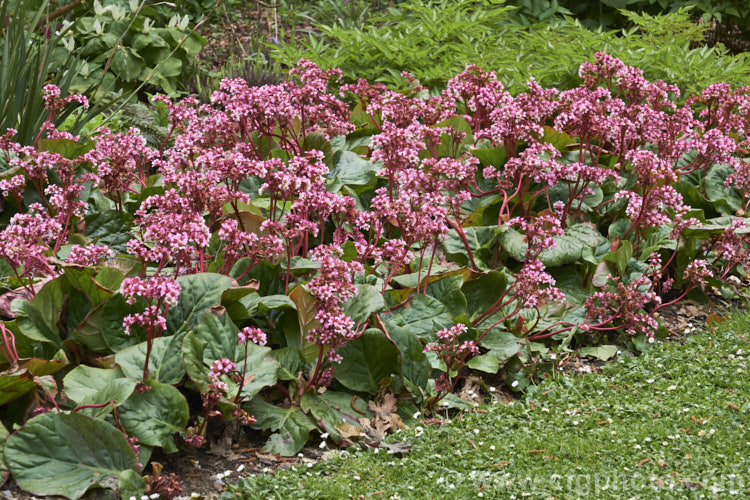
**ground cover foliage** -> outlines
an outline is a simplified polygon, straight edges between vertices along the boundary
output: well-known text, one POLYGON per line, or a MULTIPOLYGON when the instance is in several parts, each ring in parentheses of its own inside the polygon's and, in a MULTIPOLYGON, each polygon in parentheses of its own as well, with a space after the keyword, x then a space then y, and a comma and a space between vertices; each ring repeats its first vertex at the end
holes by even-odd
POLYGON ((491 391, 479 407, 463 414, 425 420, 420 414, 410 428, 392 438, 412 445, 409 454, 395 455, 378 448, 341 453, 334 449, 328 462, 239 479, 222 498, 378 498, 596 498, 609 499, 720 498, 748 496, 750 486, 746 472, 750 433, 746 417, 750 404, 748 396, 748 316, 743 311, 717 327, 702 328, 683 341, 667 341, 635 359, 625 351, 596 374, 560 376, 543 382, 516 402, 506 402, 491 391))
POLYGON ((654 313, 689 294, 732 293, 729 278, 747 268, 750 175, 746 158, 750 90, 717 82, 696 94, 680 95, 678 87, 645 79, 640 71, 602 52, 580 67, 581 86, 562 92, 530 81, 526 92, 511 96, 493 74, 473 65, 451 79, 444 93, 432 94, 408 74, 410 89, 400 93, 363 81, 338 87, 339 73, 303 60, 292 70, 290 82, 255 88, 240 80, 225 80, 209 106, 189 97, 177 103, 157 96, 156 103, 169 113, 168 135, 158 147, 149 147, 138 131, 100 131, 88 146, 51 125, 65 106, 88 104, 84 96, 63 96, 51 85, 43 91, 49 120, 31 147, 15 143, 10 129, 0 142, 8 166, 0 179, 4 203, 0 249, 4 282, 0 390, 6 467, 19 486, 35 494, 80 498, 91 486, 116 489, 124 497, 146 493, 174 497, 181 488, 170 473, 139 475, 155 447, 169 454, 182 446, 201 447, 216 429, 249 427, 268 432, 267 452, 295 455, 316 432, 345 447, 362 438, 376 443, 419 410, 429 416, 443 408, 472 407, 453 393, 469 373, 487 374, 516 392, 553 375, 557 366, 578 353, 607 359, 623 348, 638 353, 667 334, 654 313))

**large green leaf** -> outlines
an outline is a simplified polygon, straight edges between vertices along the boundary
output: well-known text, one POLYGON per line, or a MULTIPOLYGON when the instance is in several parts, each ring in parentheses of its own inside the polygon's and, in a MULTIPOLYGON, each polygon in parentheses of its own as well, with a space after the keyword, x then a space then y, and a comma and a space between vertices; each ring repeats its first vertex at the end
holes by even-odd
POLYGON ((101 392, 117 380, 124 380, 124 373, 119 368, 111 369, 96 368, 84 365, 80 365, 68 373, 63 380, 63 385, 64 391, 67 397, 75 402, 80 404, 85 398, 92 397, 101 392))
POLYGON ((342 392, 328 391, 321 394, 309 391, 301 397, 300 408, 308 414, 320 427, 330 434, 332 439, 337 442, 340 440, 340 428, 344 425, 348 427, 362 428, 357 420, 368 412, 366 401, 360 398, 353 400, 351 394, 342 392))
POLYGON ((146 392, 135 392, 118 408, 121 422, 128 435, 137 437, 140 443, 151 446, 160 446, 167 452, 176 451, 173 439, 173 434, 184 430, 189 418, 189 408, 185 397, 173 386, 156 382, 152 382, 146 392))
POLYGON ((393 343, 388 340, 380 330, 374 329, 368 329, 359 337, 350 341, 337 351, 343 357, 341 364, 337 365, 334 371, 334 377, 341 383, 350 390, 374 393, 379 389, 382 380, 398 370, 399 350, 393 343))
POLYGON ((357 324, 362 323, 368 320, 371 314, 380 311, 384 306, 384 299, 378 288, 372 285, 365 285, 361 284, 356 286, 358 291, 357 295, 348 301, 344 307, 344 313, 352 319, 357 324))
POLYGON ((488 273, 480 275, 474 279, 468 280, 462 285, 461 290, 466 299, 467 304, 466 313, 472 320, 489 309, 506 290, 508 281, 507 277, 504 273, 497 271, 492 271, 488 273))
POLYGON ((37 150, 41 152, 47 152, 58 153, 64 158, 71 160, 75 159, 91 150, 93 148, 93 144, 79 144, 75 141, 70 139, 52 139, 40 138, 38 142, 37 150))
POLYGON ((391 326, 388 330, 389 335, 401 352, 401 370, 402 376, 420 388, 425 388, 431 371, 431 366, 424 352, 424 346, 417 336, 405 328, 395 326, 391 326))
POLYGON ((133 226, 133 216, 126 211, 114 210, 105 210, 88 215, 85 219, 86 225, 86 236, 99 243, 107 245, 119 250, 123 248, 132 237, 130 231, 133 226))
POLYGON ((705 190, 708 200, 712 202, 719 212, 724 215, 732 216, 739 210, 743 208, 742 198, 738 191, 734 189, 725 187, 724 182, 727 177, 734 172, 730 165, 722 164, 710 166, 705 179, 705 190))
POLYGON ((443 277, 430 282, 427 286, 426 294, 440 301, 446 308, 449 314, 454 317, 466 312, 467 304, 467 300, 461 290, 464 278, 462 274, 456 274, 443 277))
MULTIPOLYGON (((148 370, 151 378, 161 383, 175 385, 181 381, 185 373, 185 366, 182 356, 182 342, 184 335, 172 335, 174 336, 157 338, 152 341, 148 370)), ((116 353, 115 360, 127 377, 140 380, 142 377, 148 345, 146 341, 133 346, 128 347, 116 353)))
POLYGON ((119 78, 126 82, 134 81, 141 73, 145 67, 145 63, 139 54, 129 47, 123 46, 119 46, 115 48, 115 52, 111 59, 111 69, 119 78))
POLYGON ((485 354, 471 358, 467 363, 467 367, 476 370, 492 374, 496 374, 499 370, 499 360, 494 354, 485 354))
POLYGON ((617 345, 600 345, 602 346, 590 347, 585 347, 580 349, 580 354, 584 356, 593 357, 598 359, 602 361, 606 361, 616 355, 619 349, 617 345))
POLYGON ((104 303, 88 313, 83 319, 70 333, 71 337, 80 343, 86 346, 93 351, 99 353, 109 353, 110 349, 104 338, 102 331, 102 320, 104 303))
POLYGON ((270 404, 257 397, 248 404, 247 410, 256 420, 255 428, 267 430, 278 431, 278 433, 272 435, 263 450, 273 453, 278 453, 283 456, 293 456, 305 445, 309 437, 309 432, 316 428, 315 424, 301 409, 293 407, 283 408, 270 404))
MULTIPOLYGON (((500 231, 496 226, 479 226, 464 228, 465 237, 473 255, 474 261, 479 268, 483 270, 490 270, 492 257, 494 246, 500 231)), ((466 247, 463 241, 455 229, 451 229, 448 234, 445 240, 442 244, 446 257, 462 266, 468 266, 470 262, 466 247)))
POLYGON ((18 302, 16 321, 19 328, 24 335, 33 340, 53 343, 58 347, 62 347, 62 339, 57 326, 63 306, 65 296, 69 289, 69 285, 65 277, 59 277, 46 283, 31 302, 23 301, 18 302))
POLYGON ((169 308, 167 316, 168 332, 175 333, 185 325, 191 327, 201 322, 202 318, 211 307, 220 304, 222 295, 225 290, 235 285, 235 280, 225 275, 210 273, 201 273, 178 277, 177 281, 181 288, 178 304, 169 308))
POLYGON ((496 328, 486 334, 479 344, 481 346, 489 349, 491 354, 495 356, 498 360, 503 361, 508 358, 515 355, 521 351, 522 345, 522 340, 516 337, 509 331, 496 328))
POLYGON ((382 164, 375 164, 353 152, 349 151, 337 151, 333 158, 333 167, 327 176, 330 178, 337 178, 343 185, 360 186, 374 185, 375 181, 375 174, 382 166, 382 164))
POLYGON ((295 303, 286 295, 279 294, 264 296, 257 293, 251 293, 233 301, 226 301, 226 295, 222 301, 225 305, 230 316, 236 321, 241 322, 255 316, 264 314, 271 310, 277 309, 284 310, 292 310, 296 308, 295 303))
POLYGON ((50 412, 38 416, 28 421, 21 431, 9 437, 5 447, 6 460, 13 476, 19 486, 35 495, 58 495, 73 499, 79 498, 93 485, 108 488, 117 488, 120 475, 123 471, 136 468, 137 460, 122 432, 104 421, 77 414, 54 413, 50 412))
POLYGON ((129 346, 132 346, 146 340, 146 334, 142 327, 135 326, 130 329, 130 335, 126 334, 123 325, 124 318, 130 314, 134 314, 142 312, 144 306, 137 303, 132 305, 127 303, 125 297, 119 294, 112 295, 112 298, 103 304, 99 323, 104 341, 113 352, 117 352, 129 346))
POLYGON ((453 326, 452 316, 448 311, 447 307, 441 302, 433 297, 419 294, 411 296, 405 305, 384 316, 389 323, 406 328, 423 340, 432 341, 435 339, 435 333, 439 330, 453 326))
MULTIPOLYGON (((580 260, 586 248, 597 248, 602 237, 594 226, 588 223, 580 223, 567 227, 563 236, 555 238, 556 247, 542 251, 539 257, 540 261, 547 267, 554 267, 572 263, 580 260)), ((524 236, 517 230, 510 228, 501 234, 499 238, 500 244, 509 255, 519 262, 525 261, 528 246, 524 240, 524 236)))
POLYGON ((575 266, 564 266, 550 269, 547 270, 555 280, 555 286, 563 292, 568 302, 572 302, 581 305, 590 295, 591 291, 583 286, 583 278, 575 266))
POLYGON ((307 363, 313 361, 317 358, 319 349, 317 345, 308 341, 307 338, 309 331, 320 326, 320 322, 316 317, 317 312, 315 304, 316 300, 305 287, 300 285, 296 287, 289 293, 289 297, 295 304, 297 311, 299 325, 299 329, 297 338, 287 338, 287 345, 291 347, 297 347, 301 351, 303 358, 307 363))
MULTIPOLYGON (((276 384, 279 364, 271 354, 270 348, 257 345, 251 342, 240 344, 238 340, 238 329, 227 315, 218 316, 213 314, 207 314, 199 325, 186 335, 183 345, 186 370, 191 379, 204 391, 208 388, 209 381, 207 376, 211 365, 215 360, 226 358, 235 363, 241 373, 245 368, 245 383, 242 389, 242 395, 247 401, 265 387, 276 384), (245 358, 245 348, 247 348, 247 358, 245 358)), ((230 394, 234 395, 239 388, 233 381, 226 379, 230 394)))
POLYGON ((620 274, 624 273, 627 268, 628 263, 633 254, 632 243, 628 240, 622 240, 616 250, 607 254, 602 258, 602 262, 611 262, 615 264, 618 272, 620 274))
POLYGON ((145 492, 147 487, 147 484, 144 478, 135 470, 130 469, 123 471, 120 475, 118 485, 118 493, 121 499, 137 498, 141 498, 145 492))
POLYGON ((4 405, 22 396, 35 389, 37 385, 32 374, 26 370, 19 370, 9 373, 3 373, 0 377, 0 406, 4 405))
POLYGON ((72 288, 82 291, 91 301, 93 306, 97 306, 112 296, 112 291, 105 288, 96 281, 93 276, 93 269, 89 268, 85 269, 66 268, 64 275, 72 288))

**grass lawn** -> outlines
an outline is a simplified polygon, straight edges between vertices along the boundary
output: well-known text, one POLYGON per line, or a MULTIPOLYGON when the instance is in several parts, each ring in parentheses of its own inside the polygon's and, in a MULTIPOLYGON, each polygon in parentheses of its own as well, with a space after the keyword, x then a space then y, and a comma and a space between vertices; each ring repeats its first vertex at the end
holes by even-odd
POLYGON ((737 314, 719 327, 696 333, 683 343, 665 342, 636 359, 624 354, 604 368, 602 373, 576 377, 561 376, 533 388, 519 403, 486 403, 473 412, 454 417, 442 426, 421 424, 392 437, 412 443, 412 452, 400 457, 375 449, 347 454, 316 465, 242 479, 225 497, 262 498, 535 498, 746 498, 750 497, 750 391, 748 364, 750 353, 750 314, 737 314))

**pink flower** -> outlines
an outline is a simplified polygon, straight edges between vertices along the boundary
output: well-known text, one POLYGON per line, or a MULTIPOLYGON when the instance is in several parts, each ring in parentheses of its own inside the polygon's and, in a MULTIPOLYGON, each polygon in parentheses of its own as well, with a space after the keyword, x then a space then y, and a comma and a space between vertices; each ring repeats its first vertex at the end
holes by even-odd
MULTIPOLYGON (((236 364, 230 360, 225 358, 215 360, 212 364, 208 375, 209 379, 213 381, 214 385, 218 382, 219 376, 227 374, 237 369, 236 364)), ((227 390, 222 388, 223 391, 227 390)))
POLYGON ((245 327, 240 331, 238 335, 240 343, 244 343, 248 341, 251 341, 256 344, 261 346, 265 346, 267 342, 267 336, 260 328, 254 327, 245 327))
POLYGON ((66 262, 86 266, 93 266, 97 264, 102 257, 114 257, 114 253, 108 246, 90 245, 85 247, 78 245, 73 245, 70 252, 66 258, 66 262))

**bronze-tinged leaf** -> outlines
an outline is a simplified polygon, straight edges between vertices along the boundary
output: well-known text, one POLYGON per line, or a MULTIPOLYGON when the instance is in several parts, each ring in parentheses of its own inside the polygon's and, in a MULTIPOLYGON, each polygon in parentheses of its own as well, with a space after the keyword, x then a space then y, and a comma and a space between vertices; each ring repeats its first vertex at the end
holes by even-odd
POLYGON ((726 321, 726 318, 723 317, 715 314, 711 314, 709 315, 708 315, 705 321, 708 326, 715 326, 726 321))

